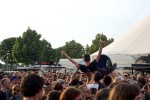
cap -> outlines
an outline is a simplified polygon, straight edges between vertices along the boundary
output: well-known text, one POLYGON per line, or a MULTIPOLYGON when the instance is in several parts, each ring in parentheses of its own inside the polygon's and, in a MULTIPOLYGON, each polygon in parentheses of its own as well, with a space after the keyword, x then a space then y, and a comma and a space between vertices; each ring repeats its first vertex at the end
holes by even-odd
POLYGON ((10 82, 13 82, 11 81, 16 80, 20 78, 16 76, 11 76, 10 78, 10 82))

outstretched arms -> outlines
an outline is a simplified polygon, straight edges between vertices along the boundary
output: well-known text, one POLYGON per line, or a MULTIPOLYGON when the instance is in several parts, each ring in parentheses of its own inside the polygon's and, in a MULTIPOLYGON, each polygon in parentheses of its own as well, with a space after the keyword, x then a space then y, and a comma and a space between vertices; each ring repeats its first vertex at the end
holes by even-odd
POLYGON ((99 50, 98 54, 96 58, 96 59, 97 64, 99 60, 102 52, 102 48, 104 47, 104 42, 100 40, 99 46, 99 50))
POLYGON ((76 62, 69 56, 64 52, 66 51, 61 50, 61 54, 63 55, 68 59, 75 65, 76 65, 77 69, 80 65, 76 62))

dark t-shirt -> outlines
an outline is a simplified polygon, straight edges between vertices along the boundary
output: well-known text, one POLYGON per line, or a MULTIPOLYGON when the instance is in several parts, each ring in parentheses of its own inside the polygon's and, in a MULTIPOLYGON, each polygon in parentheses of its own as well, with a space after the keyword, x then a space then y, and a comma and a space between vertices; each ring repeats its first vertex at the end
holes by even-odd
POLYGON ((8 100, 23 100, 23 96, 21 95, 17 95, 19 96, 13 96, 8 100))
POLYGON ((6 93, 0 90, 0 100, 9 100, 6 93))
POLYGON ((87 66, 79 64, 80 65, 79 69, 83 72, 95 72, 97 69, 97 63, 95 59, 94 61, 93 61, 87 66))

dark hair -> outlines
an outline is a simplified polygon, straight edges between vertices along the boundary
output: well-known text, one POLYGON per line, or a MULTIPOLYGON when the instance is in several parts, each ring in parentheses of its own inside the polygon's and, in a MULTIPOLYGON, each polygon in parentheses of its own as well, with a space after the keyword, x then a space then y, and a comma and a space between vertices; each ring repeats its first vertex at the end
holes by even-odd
POLYGON ((41 90, 44 84, 44 79, 41 77, 35 74, 30 74, 24 78, 21 83, 21 91, 23 95, 23 96, 30 97, 35 96, 39 91, 40 90, 41 90))
POLYGON ((103 77, 102 73, 100 72, 95 72, 94 79, 95 82, 99 82, 103 77))
POLYGON ((133 84, 135 85, 141 89, 142 89, 144 85, 138 82, 133 84))
POLYGON ((83 82, 81 81, 79 81, 79 85, 83 85, 83 82))
POLYGON ((57 82, 52 86, 52 90, 55 90, 60 91, 61 90, 62 92, 63 88, 62 84, 61 84, 57 82))
POLYGON ((59 98, 61 94, 61 92, 56 90, 53 90, 49 92, 47 96, 47 99, 45 100, 59 100, 59 98))
POLYGON ((69 85, 75 86, 79 84, 79 79, 78 78, 74 78, 70 83, 69 85))
POLYGON ((108 88, 103 88, 105 89, 100 89, 96 94, 96 100, 108 100, 109 96, 110 89, 108 88))
POLYGON ((143 85, 147 84, 146 83, 146 79, 142 77, 140 77, 137 81, 143 85))
POLYGON ((97 91, 97 89, 95 88, 90 88, 91 95, 92 94, 94 94, 95 95, 97 91))
POLYGON ((1 85, 3 86, 6 81, 6 80, 10 80, 7 78, 3 78, 1 81, 1 85))
POLYGON ((72 87, 69 87, 65 89, 62 93, 59 100, 72 100, 77 99, 75 98, 81 94, 81 91, 77 89, 72 87))
POLYGON ((111 84, 112 80, 112 79, 109 75, 105 75, 107 76, 104 76, 103 81, 105 86, 109 86, 111 84))
POLYGON ((90 55, 89 54, 85 54, 84 56, 84 60, 85 62, 89 62, 90 60, 90 55))

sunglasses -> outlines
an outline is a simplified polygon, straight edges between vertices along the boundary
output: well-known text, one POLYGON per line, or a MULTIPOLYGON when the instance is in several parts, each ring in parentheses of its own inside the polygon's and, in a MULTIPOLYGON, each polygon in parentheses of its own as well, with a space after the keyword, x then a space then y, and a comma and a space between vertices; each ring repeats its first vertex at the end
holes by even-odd
POLYGON ((14 91, 19 92, 21 91, 18 89, 14 91))

